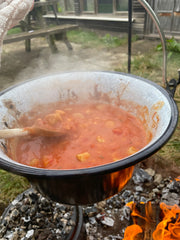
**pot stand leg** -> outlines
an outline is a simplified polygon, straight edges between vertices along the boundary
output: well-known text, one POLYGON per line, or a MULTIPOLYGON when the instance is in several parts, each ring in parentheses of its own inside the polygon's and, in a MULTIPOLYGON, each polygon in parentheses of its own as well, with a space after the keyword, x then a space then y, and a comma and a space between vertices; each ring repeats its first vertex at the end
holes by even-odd
POLYGON ((81 240, 85 239, 83 228, 83 214, 82 207, 78 206, 75 206, 75 220, 76 226, 75 224, 74 228, 67 239, 65 240, 81 240))

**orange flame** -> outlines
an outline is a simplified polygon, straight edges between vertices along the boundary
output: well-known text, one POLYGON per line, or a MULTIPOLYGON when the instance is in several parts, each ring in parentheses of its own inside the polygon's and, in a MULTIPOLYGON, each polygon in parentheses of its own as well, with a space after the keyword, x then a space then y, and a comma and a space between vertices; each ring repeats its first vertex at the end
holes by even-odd
MULTIPOLYGON (((150 239, 157 240, 180 240, 180 207, 176 205, 173 206, 169 206, 164 203, 161 203, 160 206, 162 213, 163 217, 162 221, 158 224, 150 239)), ((145 229, 146 228, 153 228, 153 214, 151 202, 146 203, 145 208, 145 216, 142 216, 139 212, 136 206, 136 203, 132 202, 131 202, 126 205, 132 210, 131 217, 132 215, 133 219, 134 224, 126 228, 124 235, 124 239, 122 240, 135 240, 146 239, 145 234, 146 236, 145 229), (137 225, 137 218, 138 218, 145 221, 145 226, 143 223, 141 226, 137 225), (142 238, 139 237, 141 232, 142 238)), ((143 204, 145 203, 140 203, 143 204)))
POLYGON ((175 177, 175 181, 180 181, 180 177, 179 175, 176 179, 175 177))
POLYGON ((132 211, 131 215, 133 219, 133 222, 134 224, 126 228, 124 235, 124 239, 122 240, 137 240, 144 239, 144 236, 147 234, 143 232, 145 228, 151 229, 153 227, 152 222, 153 222, 152 218, 152 214, 153 214, 151 202, 146 203, 141 202, 141 204, 145 204, 145 216, 142 216, 138 210, 136 206, 136 203, 132 202, 129 202, 129 203, 125 205, 128 206, 131 210, 132 211), (139 220, 140 219, 142 223, 140 227, 138 224, 139 220), (141 232, 141 236, 140 234, 141 232))
POLYGON ((127 227, 124 234, 124 239, 122 240, 135 240, 138 234, 143 232, 142 228, 138 225, 137 224, 133 224, 133 225, 127 227))
POLYGON ((153 234, 153 239, 156 240, 179 240, 180 238, 180 207, 176 205, 172 206, 169 206, 164 203, 162 203, 161 202, 160 207, 162 210, 164 216, 162 221, 158 224, 156 229, 153 234))
MULTIPOLYGON (((166 205, 164 202, 160 203, 160 207, 162 214, 162 220, 157 226, 154 232, 151 234, 150 239, 157 240, 180 240, 180 206, 176 205, 172 206, 166 205)), ((142 216, 139 212, 136 206, 136 203, 132 202, 130 202, 126 204, 131 210, 132 211, 131 215, 133 219, 134 224, 126 228, 124 235, 124 239, 122 240, 135 240, 146 239, 146 235, 145 228, 148 227, 152 230, 153 228, 153 223, 156 221, 153 221, 153 212, 151 202, 146 203, 145 208, 145 216, 142 216), (136 223, 138 218, 142 220, 145 220, 145 225, 147 226, 142 225, 140 226, 136 223), (139 238, 140 234, 140 232, 142 236, 143 237, 139 238)), ((180 181, 180 176, 179 176, 174 180, 176 181, 180 181)), ((145 204, 142 201, 141 204, 145 204)))
POLYGON ((126 168, 116 172, 114 172, 106 176, 103 187, 104 187, 104 191, 110 195, 114 195, 115 193, 120 192, 131 178, 134 170, 134 166, 132 166, 127 168, 126 168))
MULTIPOLYGON (((151 218, 152 208, 151 202, 149 202, 145 205, 145 209, 146 217, 144 217, 141 215, 136 207, 136 203, 132 202, 128 203, 125 205, 128 206, 131 210, 132 211, 131 216, 134 217, 138 217, 146 221, 146 222, 150 222, 151 218)), ((135 222, 135 218, 133 218, 134 224, 135 222)), ((142 202, 141 202, 141 204, 146 204, 142 202)))

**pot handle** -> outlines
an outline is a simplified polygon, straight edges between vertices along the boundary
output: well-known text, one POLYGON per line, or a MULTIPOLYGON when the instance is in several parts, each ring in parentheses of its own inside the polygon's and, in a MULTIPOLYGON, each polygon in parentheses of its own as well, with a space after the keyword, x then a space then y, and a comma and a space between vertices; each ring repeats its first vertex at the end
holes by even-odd
POLYGON ((178 84, 180 84, 180 69, 178 69, 179 80, 178 78, 178 80, 174 79, 171 79, 168 83, 167 81, 166 89, 172 96, 173 98, 178 84))
POLYGON ((142 0, 138 0, 140 3, 145 9, 149 14, 153 21, 157 29, 160 36, 161 41, 162 45, 163 53, 163 84, 167 91, 173 96, 174 96, 176 89, 177 85, 180 84, 180 69, 178 70, 179 74, 179 78, 177 82, 175 79, 171 79, 168 83, 167 78, 167 59, 166 46, 166 42, 164 33, 162 29, 158 18, 155 13, 151 7, 147 2, 148 1, 142 0))

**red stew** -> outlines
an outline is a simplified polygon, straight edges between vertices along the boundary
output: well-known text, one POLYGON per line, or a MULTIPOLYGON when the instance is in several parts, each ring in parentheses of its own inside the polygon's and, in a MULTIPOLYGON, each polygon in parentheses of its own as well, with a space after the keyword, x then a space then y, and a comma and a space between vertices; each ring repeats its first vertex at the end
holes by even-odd
POLYGON ((57 129, 62 127, 62 123, 68 131, 67 133, 61 137, 39 137, 23 138, 19 139, 16 145, 15 154, 16 161, 34 167, 52 169, 78 169, 92 167, 105 164, 119 160, 137 152, 148 143, 146 131, 141 121, 134 116, 119 108, 108 104, 78 104, 74 105, 64 106, 63 110, 58 110, 37 121, 46 126, 48 125, 57 129))

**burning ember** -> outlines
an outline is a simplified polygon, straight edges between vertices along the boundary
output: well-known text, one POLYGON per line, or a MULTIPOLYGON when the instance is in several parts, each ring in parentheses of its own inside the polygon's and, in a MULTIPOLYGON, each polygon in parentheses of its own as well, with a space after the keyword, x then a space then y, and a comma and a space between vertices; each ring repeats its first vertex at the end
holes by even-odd
POLYGON ((133 202, 131 202, 126 205, 131 209, 132 212, 131 215, 134 224, 126 228, 124 236, 124 240, 135 240, 152 239, 151 237, 152 233, 155 228, 155 223, 154 219, 155 219, 156 212, 152 206, 151 202, 143 203, 137 204, 133 202), (142 214, 140 213, 141 211, 142 213, 142 214))
POLYGON ((153 234, 153 239, 156 240, 172 240, 170 239, 176 240, 174 239, 179 240, 180 238, 180 207, 176 205, 172 206, 169 206, 163 203, 161 203, 160 206, 161 209, 163 214, 163 219, 158 225, 156 229, 153 234))
MULTIPOLYGON (((163 202, 161 202, 159 206, 153 206, 150 201, 146 203, 140 203, 139 205, 133 202, 127 203, 127 205, 131 210, 131 216, 133 220, 133 225, 127 227, 124 234, 124 240, 141 240, 145 239, 156 240, 180 240, 180 207, 176 204, 172 206, 168 205, 163 202), (158 213, 159 210, 159 215, 158 213), (158 220, 158 225, 157 223, 158 220)), ((179 177, 174 180, 179 181, 180 179, 179 177)))

